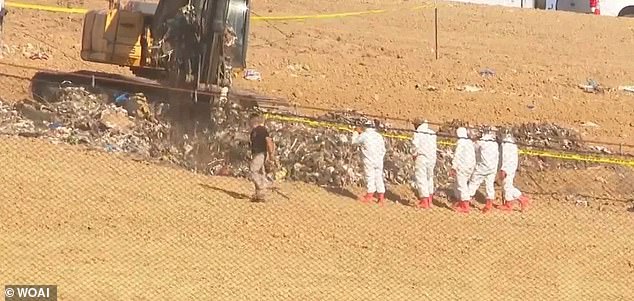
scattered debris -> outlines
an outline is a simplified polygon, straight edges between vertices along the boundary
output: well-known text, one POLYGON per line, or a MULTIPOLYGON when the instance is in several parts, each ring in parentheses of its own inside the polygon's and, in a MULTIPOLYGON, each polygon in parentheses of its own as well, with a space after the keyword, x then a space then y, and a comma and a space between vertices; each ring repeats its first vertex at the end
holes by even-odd
POLYGON ((48 60, 49 58, 47 54, 46 53, 38 52, 40 53, 35 53, 29 56, 29 59, 34 60, 40 59, 43 60, 48 60))
POLYGON ((590 79, 588 79, 586 84, 579 84, 578 86, 582 89, 587 93, 599 93, 604 91, 604 90, 597 81, 590 79))
MULTIPOLYGON (((581 136, 579 132, 571 129, 564 128, 552 123, 527 123, 515 126, 504 126, 500 129, 503 131, 507 128, 512 134, 520 145, 543 149, 544 148, 566 151, 587 151, 588 149, 582 142, 581 136)), ((438 133, 445 136, 449 136, 454 137, 456 128, 469 125, 459 120, 453 120, 440 127, 438 133)), ((482 125, 477 128, 483 128, 487 125, 482 125)))
POLYGON ((119 108, 113 107, 109 107, 101 113, 100 121, 104 127, 115 132, 128 133, 135 125, 134 121, 129 118, 126 110, 119 108))
POLYGON ((484 77, 492 77, 496 75, 496 74, 495 70, 488 68, 484 68, 479 71, 479 74, 484 77))
POLYGON ((590 146, 590 150, 591 149, 599 153, 609 154, 613 154, 614 153, 605 147, 603 146, 590 146))
POLYGON ((594 178, 594 180, 603 184, 607 184, 608 182, 605 178, 598 176, 594 178))
POLYGON ((470 92, 478 92, 482 90, 482 88, 476 86, 470 85, 466 85, 462 87, 459 87, 458 89, 459 91, 470 92))
POLYGON ((618 90, 624 91, 632 93, 634 93, 634 86, 621 86, 617 88, 619 89, 618 90))
POLYGON ((38 47, 33 46, 30 42, 26 45, 21 47, 21 51, 24 57, 31 59, 42 59, 46 60, 49 58, 47 54, 47 50, 43 49, 43 48, 38 46, 38 47))
POLYGON ((261 76, 260 72, 257 71, 252 69, 247 69, 245 72, 244 78, 248 80, 255 81, 261 81, 261 76))
POLYGON ((128 93, 123 93, 115 99, 115 104, 119 106, 123 107, 129 116, 141 118, 145 119, 149 121, 156 122, 156 119, 150 109, 150 106, 146 97, 141 93, 136 93, 131 95, 128 93))
POLYGON ((292 64, 287 66, 288 69, 293 72, 308 72, 311 70, 310 66, 303 64, 295 63, 297 64, 292 64))
POLYGON ((31 59, 41 59, 46 60, 50 58, 49 54, 51 50, 50 48, 46 47, 39 46, 35 46, 30 43, 25 44, 27 45, 14 45, 6 44, 0 45, 0 54, 5 54, 3 55, 11 56, 15 54, 21 54, 23 57, 31 59))
POLYGON ((46 138, 54 143, 85 144, 111 151, 118 151, 149 156, 155 147, 150 144, 149 137, 160 136, 158 132, 164 132, 168 125, 155 123, 143 119, 130 117, 125 109, 113 103, 108 103, 108 99, 103 95, 98 96, 87 91, 83 88, 71 87, 66 87, 59 90, 57 101, 42 105, 27 100, 17 103, 12 108, 0 103, 0 133, 10 135, 46 138))
POLYGON ((601 127, 597 124, 592 122, 582 122, 581 125, 585 127, 589 127, 596 128, 601 127))
POLYGON ((588 207, 589 205, 589 201, 584 199, 579 199, 575 200, 575 205, 578 206, 588 207))

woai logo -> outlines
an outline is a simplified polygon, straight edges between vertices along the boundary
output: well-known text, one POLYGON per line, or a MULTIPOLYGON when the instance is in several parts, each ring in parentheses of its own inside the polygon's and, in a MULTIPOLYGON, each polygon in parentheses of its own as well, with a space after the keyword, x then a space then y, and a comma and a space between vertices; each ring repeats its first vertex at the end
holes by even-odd
POLYGON ((15 301, 30 300, 53 301, 57 301, 57 287, 53 285, 6 285, 5 288, 5 301, 15 301))

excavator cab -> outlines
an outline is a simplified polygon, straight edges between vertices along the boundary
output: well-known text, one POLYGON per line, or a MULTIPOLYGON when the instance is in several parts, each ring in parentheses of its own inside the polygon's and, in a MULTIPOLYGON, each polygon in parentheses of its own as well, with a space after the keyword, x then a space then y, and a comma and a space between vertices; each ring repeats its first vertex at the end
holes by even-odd
POLYGON ((108 10, 93 10, 86 13, 84 20, 81 55, 82 60, 131 68, 135 75, 152 79, 167 79, 168 85, 194 88, 230 85, 231 73, 245 68, 248 43, 249 19, 249 0, 160 0, 157 4, 143 1, 129 1, 123 5, 120 0, 109 0, 108 10))
POLYGON ((110 1, 109 9, 105 10, 94 10, 86 12, 84 19, 81 55, 82 60, 121 66, 132 68, 142 68, 152 66, 147 59, 149 48, 145 32, 147 28, 147 20, 152 18, 156 4, 146 3, 129 3, 135 5, 134 9, 122 7, 120 2, 114 3, 110 1))

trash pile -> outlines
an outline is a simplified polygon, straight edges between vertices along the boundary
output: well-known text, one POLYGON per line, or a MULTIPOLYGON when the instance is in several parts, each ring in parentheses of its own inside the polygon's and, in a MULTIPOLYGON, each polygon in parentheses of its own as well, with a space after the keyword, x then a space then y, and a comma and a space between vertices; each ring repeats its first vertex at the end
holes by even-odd
MULTIPOLYGON (((94 94, 80 87, 64 87, 59 90, 57 102, 44 103, 25 100, 11 107, 0 103, 0 134, 45 138, 57 143, 83 144, 113 152, 123 152, 172 163, 193 171, 222 176, 244 177, 248 175, 249 141, 248 117, 251 112, 230 101, 223 102, 214 111, 211 124, 197 128, 186 128, 170 120, 171 107, 160 104, 151 104, 143 94, 121 94, 113 100, 110 96, 94 94)), ((362 168, 359 150, 350 143, 351 133, 330 127, 316 127, 306 123, 285 121, 280 118, 268 118, 267 125, 278 148, 279 166, 270 172, 271 178, 339 187, 362 184, 362 168)), ((513 132, 520 144, 564 150, 576 150, 587 149, 580 141, 579 133, 550 124, 527 124, 507 129, 513 132)), ((386 142, 388 151, 385 162, 385 173, 387 182, 393 184, 412 184, 414 173, 411 144, 409 140, 388 138, 386 142)), ((438 186, 450 183, 448 175, 453 153, 453 146, 440 145, 436 173, 438 186)), ((338 113, 329 113, 316 120, 347 124, 352 128, 368 119, 353 111, 338 113)), ((459 121, 453 121, 438 128, 439 140, 456 141, 452 138, 457 127, 465 125, 459 121)), ((525 156, 521 161, 524 168, 549 166, 534 156, 527 160, 525 156)), ((380 123, 379 130, 383 130, 390 125, 380 123)))
POLYGON ((132 97, 124 108, 109 102, 108 98, 103 95, 96 95, 78 87, 67 87, 59 90, 58 101, 45 104, 28 100, 24 100, 11 107, 0 103, 0 134, 15 135, 26 137, 45 138, 55 143, 81 144, 88 145, 110 151, 124 152, 144 156, 151 156, 157 146, 150 143, 154 137, 161 137, 168 133, 169 126, 164 123, 160 123, 152 116, 138 114, 143 111, 149 111, 147 102, 142 96, 132 97))
MULTIPOLYGON (((270 118, 266 125, 271 129, 278 148, 282 171, 278 173, 278 178, 314 183, 321 185, 344 186, 352 184, 362 184, 362 167, 358 148, 350 144, 351 133, 326 127, 317 127, 299 123, 291 123, 270 118)), ((525 124, 504 129, 513 133, 518 144, 538 148, 546 148, 560 150, 590 151, 591 149, 582 144, 578 133, 552 124, 525 124)), ((413 149, 409 138, 386 138, 387 152, 384 165, 386 181, 392 184, 412 184, 414 175, 413 149)), ((439 144, 437 162, 435 170, 435 180, 441 187, 453 181, 449 178, 454 147, 446 144, 439 144)), ((522 157, 520 161, 523 168, 584 168, 587 164, 576 162, 568 162, 557 160, 545 160, 535 157, 522 157)), ((353 111, 338 113, 331 112, 315 119, 345 125, 351 125, 350 129, 363 123, 369 119, 353 111)), ((437 140, 451 143, 456 142, 455 129, 466 124, 456 120, 439 127, 437 140)), ((378 123, 377 126, 380 131, 387 131, 391 136, 410 137, 414 132, 388 132, 389 125, 378 123)), ((488 126, 481 126, 481 131, 488 126)))
POLYGON ((5 54, 9 56, 17 55, 21 53, 24 57, 33 60, 49 60, 51 51, 50 47, 43 45, 35 45, 28 43, 24 45, 11 45, 5 44, 0 47, 0 55, 5 54))

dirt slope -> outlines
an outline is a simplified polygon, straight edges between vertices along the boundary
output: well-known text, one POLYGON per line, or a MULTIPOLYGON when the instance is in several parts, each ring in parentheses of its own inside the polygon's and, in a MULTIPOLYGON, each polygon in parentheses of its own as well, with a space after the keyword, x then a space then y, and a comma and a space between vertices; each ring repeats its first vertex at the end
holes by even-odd
POLYGON ((0 194, 5 204, 0 207, 1 257, 4 283, 50 283, 59 285, 60 300, 196 300, 494 300, 502 296, 506 300, 631 300, 634 296, 628 279, 634 271, 634 241, 630 234, 633 221, 630 213, 576 209, 568 205, 540 203, 529 213, 460 216, 440 207, 428 213, 392 203, 384 208, 363 205, 349 199, 311 187, 285 185, 281 188, 291 200, 276 196, 270 203, 254 204, 245 200, 251 186, 241 181, 224 178, 206 178, 166 167, 159 167, 73 147, 55 146, 44 142, 2 138, 1 149, 0 194))
MULTIPOLYGON (((617 92, 595 95, 585 93, 575 86, 591 78, 608 87, 634 84, 634 67, 630 51, 634 46, 634 20, 599 17, 569 13, 460 5, 443 3, 440 8, 440 60, 433 60, 433 12, 430 8, 408 10, 418 4, 409 1, 388 3, 381 1, 336 1, 328 6, 306 0, 292 2, 257 1, 252 9, 256 15, 277 15, 308 14, 338 11, 359 11, 373 8, 400 9, 385 13, 338 19, 274 22, 253 21, 248 63, 263 74, 263 82, 238 82, 239 86, 253 88, 265 93, 289 98, 301 104, 332 108, 354 108, 395 117, 413 117, 424 116, 436 122, 456 118, 482 123, 512 123, 532 121, 550 121, 581 129, 587 137, 630 144, 634 131, 634 96, 617 92), (472 93, 457 91, 462 85, 480 85, 484 91, 472 93), (485 79, 478 74, 479 70, 487 67, 496 70, 495 78, 485 79), (589 121, 599 124, 600 128, 581 128, 580 123, 589 121), (427 86, 434 86, 438 91, 428 91, 427 86), (295 66, 300 71, 292 71, 288 66, 295 66)), ((21 46, 28 44, 51 45, 47 51, 53 57, 47 61, 30 61, 19 54, 10 56, 0 62, 66 70, 89 69, 112 72, 126 72, 111 66, 85 63, 79 60, 81 16, 14 10, 8 19, 5 32, 7 44, 21 46)), ((0 84, 12 87, 1 97, 16 99, 26 96, 27 81, 8 77, 7 74, 29 77, 32 72, 3 65, 0 84)), ((94 8, 106 6, 102 1, 84 1, 84 6, 94 8)), ((39 4, 56 4, 49 0, 37 0, 39 4)))
POLYGON ((435 62, 433 51, 433 11, 429 9, 398 12, 339 20, 295 22, 275 26, 292 37, 287 39, 269 28, 255 26, 251 59, 255 68, 263 72, 263 82, 247 84, 262 90, 279 93, 304 104, 341 108, 360 108, 366 111, 398 117, 424 116, 432 120, 465 119, 474 122, 511 123, 533 121, 551 121, 578 128, 581 122, 592 121, 600 125, 600 129, 587 132, 588 136, 630 142, 634 129, 631 116, 634 111, 634 97, 618 93, 592 95, 582 92, 576 85, 592 78, 609 87, 634 83, 630 49, 634 46, 634 21, 574 14, 489 7, 456 6, 440 8, 440 59, 435 62), (462 85, 480 85, 484 91, 474 93, 456 91, 462 85), (496 78, 484 79, 477 72, 485 67, 495 69, 496 78), (309 66, 310 71, 292 72, 286 66, 297 63, 309 66), (260 40, 273 41, 270 45, 256 46, 260 40), (439 91, 427 91, 427 86, 435 86, 439 91))

